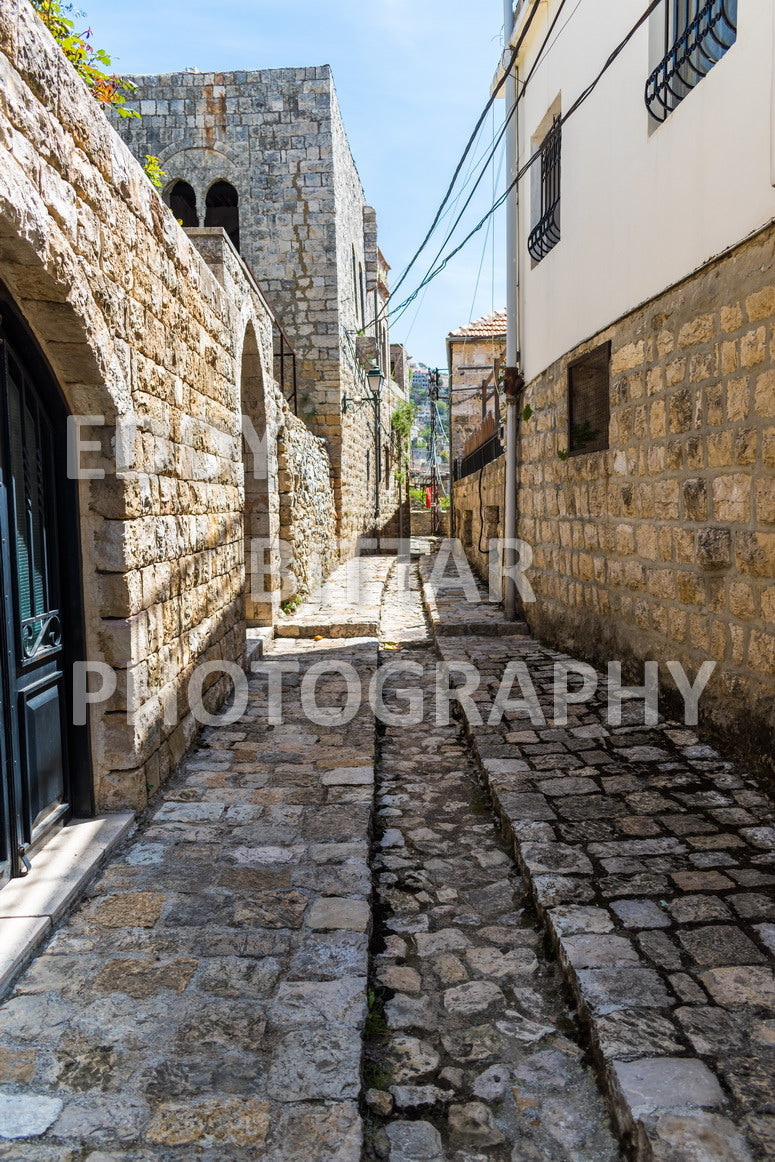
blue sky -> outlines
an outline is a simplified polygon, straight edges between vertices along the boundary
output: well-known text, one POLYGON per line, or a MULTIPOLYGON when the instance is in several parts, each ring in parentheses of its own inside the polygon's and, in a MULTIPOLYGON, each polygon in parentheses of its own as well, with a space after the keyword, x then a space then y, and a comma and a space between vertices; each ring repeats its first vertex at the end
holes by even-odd
MULTIPOLYGON (((159 73, 195 66, 202 71, 331 64, 349 138, 369 202, 378 210, 381 246, 396 279, 427 230, 464 145, 484 105, 499 55, 502 20, 502 0, 296 0, 229 0, 219 3, 190 0, 138 0, 118 5, 115 0, 81 0, 96 45, 110 51, 117 72, 159 73)), ((503 220, 500 216, 486 241, 484 230, 427 290, 418 309, 415 304, 393 327, 392 340, 405 342, 414 357, 433 366, 446 363, 444 339, 448 330, 504 304, 503 259, 503 220), (479 290, 474 294, 481 263, 479 290)), ((493 174, 487 175, 465 220, 472 225, 491 204, 493 174)), ((417 265, 399 292, 412 291, 428 266, 417 265)), ((481 150, 492 137, 493 123, 490 119, 479 142, 481 150)), ((504 115, 500 100, 494 108, 497 119, 504 115)))

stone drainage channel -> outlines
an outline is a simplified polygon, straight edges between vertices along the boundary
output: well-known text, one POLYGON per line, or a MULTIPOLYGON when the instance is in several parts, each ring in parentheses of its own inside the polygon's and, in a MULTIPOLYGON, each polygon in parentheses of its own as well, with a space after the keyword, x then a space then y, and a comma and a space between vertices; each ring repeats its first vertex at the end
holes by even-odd
POLYGON ((420 682, 427 712, 421 727, 379 726, 376 779, 376 821, 373 857, 375 887, 372 965, 364 1057, 365 1115, 364 1159, 397 1162, 545 1162, 606 1162, 620 1157, 602 1097, 584 1055, 571 1009, 563 997, 559 972, 548 959, 522 884, 477 775, 473 757, 455 718, 446 726, 434 725, 435 655, 422 607, 417 568, 398 562, 389 579, 383 607, 381 665, 398 660, 422 665, 422 679, 397 675, 386 683, 386 705, 400 713, 404 706, 390 691, 420 682))

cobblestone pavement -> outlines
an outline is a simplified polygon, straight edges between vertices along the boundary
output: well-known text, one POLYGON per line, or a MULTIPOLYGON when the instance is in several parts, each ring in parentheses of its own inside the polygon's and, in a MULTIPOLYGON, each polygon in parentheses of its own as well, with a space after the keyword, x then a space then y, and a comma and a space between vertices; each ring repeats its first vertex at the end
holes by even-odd
MULTIPOLYGON (((298 611, 298 635, 273 642, 268 661, 285 665, 282 721, 271 725, 266 675, 252 679, 245 711, 235 724, 210 728, 120 852, 0 1007, 0 1159, 16 1162, 350 1162, 389 1157, 391 1162, 601 1162, 619 1157, 583 1048, 590 1049, 624 1139, 644 1162, 742 1162, 775 1156, 775 976, 775 888, 769 803, 743 776, 686 728, 665 721, 645 729, 627 704, 621 726, 607 724, 605 682, 590 701, 570 705, 568 726, 543 725, 513 706, 490 725, 488 712, 507 662, 524 662, 549 721, 553 664, 570 660, 525 636, 499 637, 493 609, 472 613, 459 596, 424 585, 431 639, 412 565, 376 557, 363 562, 362 590, 335 576, 323 602, 298 611), (388 660, 420 662, 422 676, 402 674, 389 682, 427 695, 422 726, 388 724, 379 733, 366 700, 347 724, 307 716, 316 663, 350 664, 365 690, 388 660), (454 724, 435 726, 432 692, 437 654, 476 666, 482 682, 461 711, 468 738, 454 724), (368 982, 375 743, 380 750, 376 849, 379 924, 368 982), (351 635, 379 623, 379 596, 392 567, 389 594, 381 609, 380 641, 351 635), (582 1020, 582 1041, 560 986, 560 968, 582 1020), (477 774, 488 786, 507 841, 500 838, 477 774), (536 915, 557 952, 547 960, 536 915), (360 1106, 362 1066, 370 1093, 360 1106)), ((338 674, 317 681, 318 705, 342 706, 346 679, 338 674)))
MULTIPOLYGON (((364 1068, 368 1107, 365 1158, 390 1158, 392 1162, 482 1162, 486 1160, 604 1162, 620 1156, 593 1076, 585 1064, 570 1011, 560 996, 558 973, 547 961, 532 914, 525 909, 525 893, 476 776, 474 765, 458 723, 435 727, 427 718, 422 727, 386 726, 381 741, 377 780, 377 918, 371 1015, 364 1068)), ((416 566, 398 565, 391 578, 382 617, 383 661, 421 665, 424 677, 397 675, 385 688, 421 685, 431 715, 436 659, 423 613, 416 566)))
MULTIPOLYGON (((474 750, 544 923, 552 937, 607 1080, 623 1135, 637 1143, 643 1157, 726 1162, 775 1157, 775 888, 773 806, 741 771, 691 730, 666 720, 644 728, 642 702, 624 702, 621 725, 608 723, 608 681, 601 675, 592 700, 568 706, 568 725, 553 726, 553 668, 572 659, 529 638, 445 636, 451 610, 462 624, 466 605, 460 591, 431 584, 432 560, 423 560, 424 594, 440 653, 450 663, 461 660, 477 667, 482 683, 462 709, 474 750), (491 708, 509 662, 521 663, 534 686, 545 720, 524 708, 507 710, 500 721, 490 723, 491 708)), ((515 681, 513 699, 530 692, 515 681)))
MULTIPOLYGON (((234 726, 208 728, 179 773, 165 788, 127 846, 95 882, 87 898, 24 975, 0 1011, 0 1158, 21 1162, 112 1162, 265 1160, 269 1162, 359 1162, 362 1136, 359 1108, 362 1028, 366 1013, 370 879, 368 860, 373 797, 374 723, 367 702, 347 726, 310 724, 302 710, 300 678, 316 662, 348 661, 367 685, 377 663, 377 640, 275 641, 268 660, 301 667, 302 674, 285 674, 283 725, 267 726, 267 679, 252 679, 246 713, 234 726)), ((342 679, 321 680, 318 703, 342 702, 342 679)), ((390 562, 376 558, 363 565, 369 588, 386 575, 390 562)), ((330 623, 349 609, 340 586, 328 609, 330 623)))

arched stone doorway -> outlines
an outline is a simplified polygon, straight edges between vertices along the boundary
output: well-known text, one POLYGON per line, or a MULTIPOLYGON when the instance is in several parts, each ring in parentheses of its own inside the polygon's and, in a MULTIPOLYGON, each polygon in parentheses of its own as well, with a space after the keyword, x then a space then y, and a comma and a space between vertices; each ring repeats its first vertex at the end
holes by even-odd
POLYGON ((0 881, 25 873, 30 852, 67 816, 93 813, 87 727, 75 725, 73 706, 73 664, 84 657, 84 638, 78 504, 75 480, 68 478, 66 437, 68 409, 56 381, 8 292, 0 286, 0 523, 2 547, 0 553, 0 815, 0 881))
POLYGON ((242 351, 240 384, 243 421, 243 448, 245 495, 244 518, 245 542, 245 618, 248 627, 272 626, 279 603, 280 567, 277 486, 277 452, 274 425, 268 424, 264 371, 255 329, 252 321, 247 327, 242 351))

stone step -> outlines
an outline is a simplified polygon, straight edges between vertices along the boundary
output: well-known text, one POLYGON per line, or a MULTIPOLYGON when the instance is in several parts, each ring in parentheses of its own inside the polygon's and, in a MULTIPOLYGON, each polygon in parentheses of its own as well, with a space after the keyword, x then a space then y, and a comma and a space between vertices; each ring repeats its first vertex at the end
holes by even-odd
POLYGON ((503 620, 475 621, 471 622, 439 620, 434 627, 434 632, 440 636, 449 637, 466 637, 473 636, 482 637, 529 636, 531 631, 525 621, 507 621, 503 620))
POLYGON ((325 639, 376 637, 379 631, 379 619, 367 620, 352 619, 333 622, 324 621, 302 622, 297 621, 278 624, 275 628, 275 637, 285 639, 293 638, 312 639, 318 637, 325 639))

